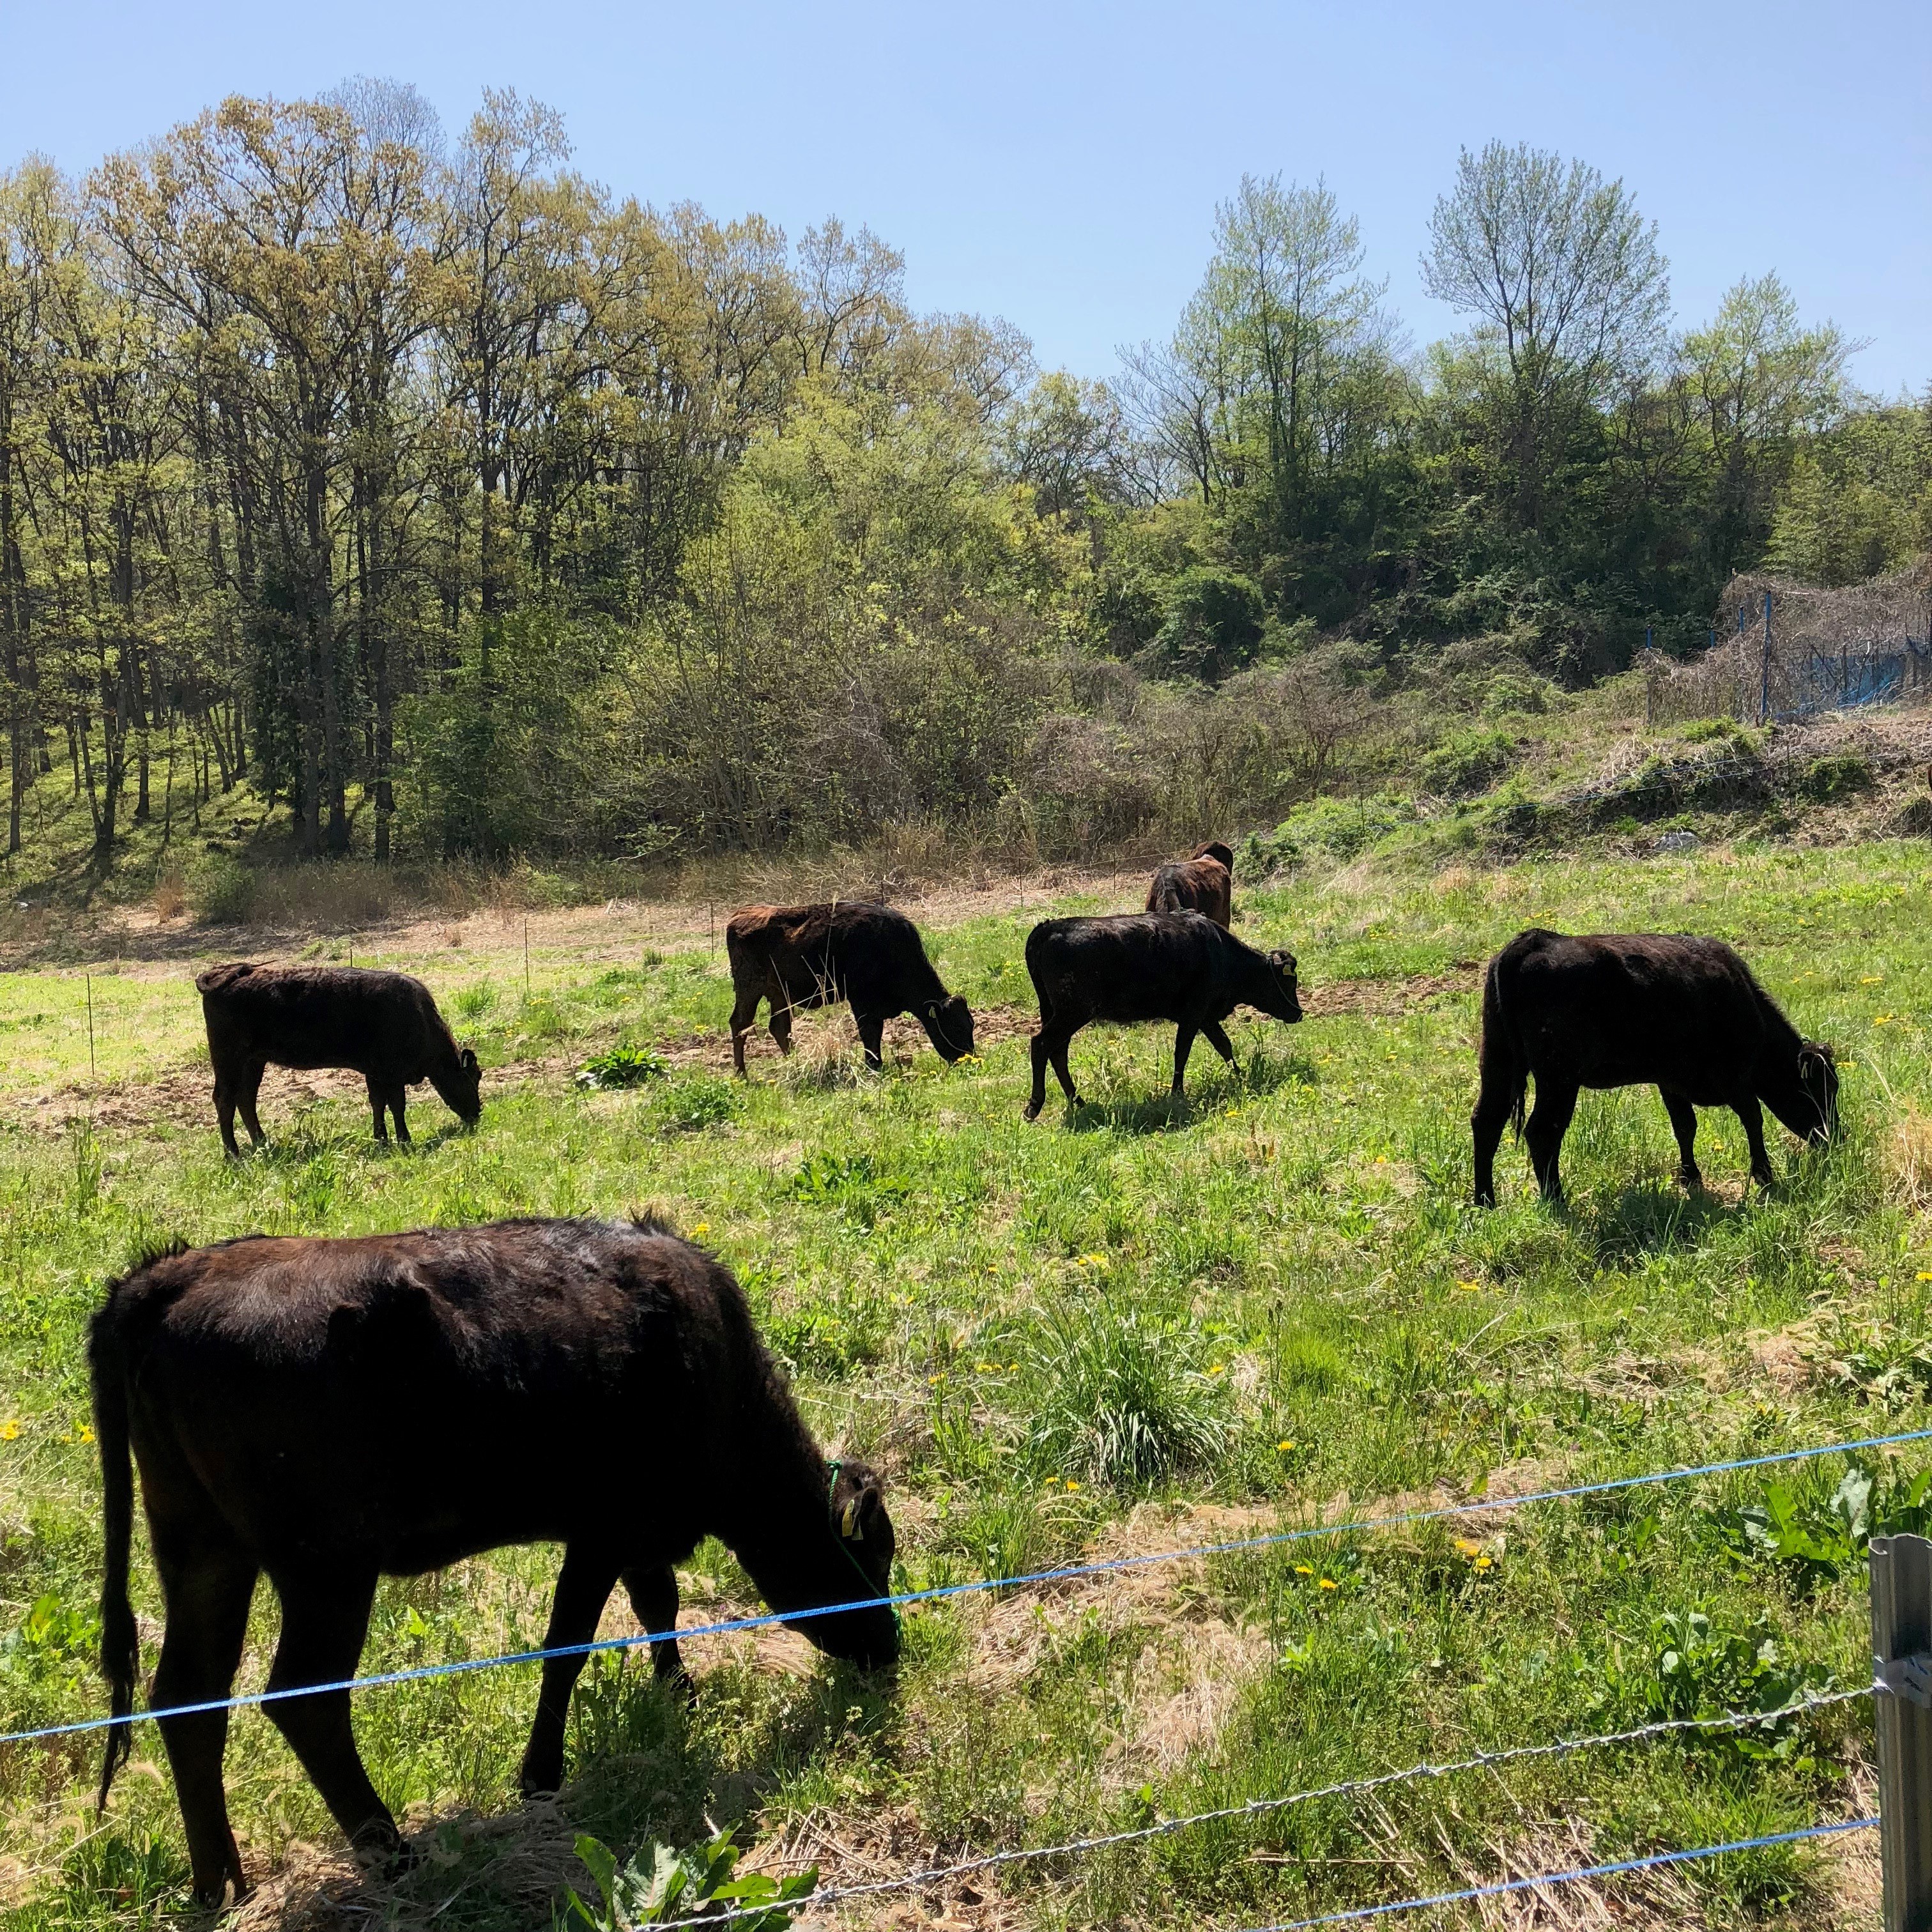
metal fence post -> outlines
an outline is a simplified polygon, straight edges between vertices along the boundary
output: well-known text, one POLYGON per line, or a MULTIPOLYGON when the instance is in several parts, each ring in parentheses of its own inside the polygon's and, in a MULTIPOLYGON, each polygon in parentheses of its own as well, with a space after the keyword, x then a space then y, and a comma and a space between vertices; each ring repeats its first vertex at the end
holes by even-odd
POLYGON ((1768 723, 1770 716, 1772 638, 1772 595, 1766 590, 1763 600, 1763 631, 1760 724, 1768 723))
POLYGON ((1932 1541, 1913 1534, 1873 1538, 1870 1544, 1870 1588, 1885 1932, 1925 1932, 1932 1927, 1932 1541))

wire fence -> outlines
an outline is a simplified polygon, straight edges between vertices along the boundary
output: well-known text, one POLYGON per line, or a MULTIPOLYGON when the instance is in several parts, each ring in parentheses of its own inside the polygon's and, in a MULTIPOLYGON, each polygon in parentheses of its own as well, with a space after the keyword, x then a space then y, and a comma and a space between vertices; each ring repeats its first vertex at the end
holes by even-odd
POLYGON ((976 1579, 808 1608, 780 1611, 567 1646, 543 1647, 133 1712, 125 1718, 101 1717, 0 1735, 2 1746, 105 1730, 116 1724, 256 1707, 289 1699, 380 1688, 561 1658, 629 1651, 661 1642, 734 1634, 879 1608, 894 1609, 1023 1586, 1065 1582, 1180 1561, 1249 1553, 1297 1544, 1607 1494, 1665 1484, 1932 1440, 1932 1429, 1892 1433, 1562 1487, 1350 1520, 998 1577, 976 1579))

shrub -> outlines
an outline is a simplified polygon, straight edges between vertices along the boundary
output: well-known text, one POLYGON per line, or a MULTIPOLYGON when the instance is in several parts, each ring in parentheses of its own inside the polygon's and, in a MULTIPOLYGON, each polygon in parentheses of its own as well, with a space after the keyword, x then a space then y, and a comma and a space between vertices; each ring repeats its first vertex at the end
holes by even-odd
POLYGON ((1514 739, 1501 729, 1490 728, 1458 732, 1445 739, 1423 758, 1418 774, 1426 790, 1452 795, 1479 790, 1513 763, 1517 753, 1514 739))
POLYGON ((185 880, 188 900, 200 923, 212 926, 241 923, 248 921, 255 911, 257 881, 254 872, 231 855, 220 852, 208 853, 194 863, 185 880))
POLYGON ((1828 802, 1870 789, 1874 780, 1872 769, 1868 760, 1852 753, 1820 758, 1807 766, 1796 786, 1800 795, 1815 802, 1828 802))
POLYGON ((1024 1364, 1028 1448, 1039 1469, 1129 1487, 1145 1487, 1170 1474, 1209 1462, 1225 1448, 1228 1433, 1226 1382, 1198 1368, 1196 1344, 1188 1332, 1147 1318, 1140 1310, 1108 1297, 1084 1307, 1064 1306, 1049 1312, 1024 1364))
POLYGON ((1348 800, 1326 796, 1298 807, 1270 833, 1250 834, 1237 852, 1236 874, 1240 878, 1259 880, 1318 854, 1347 861, 1418 817, 1413 800, 1384 793, 1348 800))

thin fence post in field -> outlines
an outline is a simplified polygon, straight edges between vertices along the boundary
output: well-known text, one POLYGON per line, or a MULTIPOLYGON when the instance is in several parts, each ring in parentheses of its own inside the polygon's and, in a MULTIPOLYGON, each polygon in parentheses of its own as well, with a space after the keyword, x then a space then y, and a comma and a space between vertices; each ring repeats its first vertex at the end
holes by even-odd
POLYGON ((1767 590, 1763 596, 1763 626, 1760 715, 1760 722, 1762 725, 1770 722, 1772 640, 1772 593, 1767 590))
POLYGON ((91 974, 83 975, 86 986, 89 1052, 90 1086, 94 1082, 96 1077, 96 1063, 94 1012, 92 996, 91 974))
POLYGON ((716 944, 715 915, 715 903, 707 900, 707 958, 715 956, 716 944))
POLYGON ((1870 1550, 1870 1592, 1885 1932, 1927 1932, 1932 1926, 1932 1542, 1913 1534, 1871 1538, 1870 1550))
POLYGON ((524 974, 525 985, 525 995, 526 1004, 530 997, 530 976, 529 941, 529 919, 526 914, 524 922, 523 952, 524 974))

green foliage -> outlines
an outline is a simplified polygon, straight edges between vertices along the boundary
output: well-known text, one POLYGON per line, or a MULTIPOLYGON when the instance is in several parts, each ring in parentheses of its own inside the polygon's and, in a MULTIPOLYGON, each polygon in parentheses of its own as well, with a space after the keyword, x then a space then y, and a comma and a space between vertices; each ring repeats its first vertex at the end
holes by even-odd
POLYGON ((601 1841, 585 1833, 574 1841, 578 1858, 590 1872, 598 1895, 594 1907, 572 1889, 562 1924, 580 1924, 595 1932, 623 1932, 674 1920, 710 1916, 709 1907, 735 1914, 731 1923, 746 1932, 780 1932, 792 1922, 797 1904, 813 1891, 818 1880, 816 1866, 778 1880, 762 1874, 733 1876, 740 1852, 729 1829, 716 1834, 702 1845, 681 1852, 659 1843, 622 1863, 601 1841))
POLYGON ((1846 753, 1815 759, 1807 766, 1796 787, 1801 795, 1816 802, 1828 802, 1870 790, 1874 781, 1870 761, 1858 754, 1846 753))
POLYGON ((199 856, 192 863, 186 876, 189 903, 201 924, 214 926, 239 923, 253 915, 256 884, 256 874, 233 855, 222 852, 208 852, 199 856))
POLYGON ((656 1049, 628 1044, 621 1044, 586 1060, 572 1078, 574 1084, 584 1090, 608 1090, 631 1087, 665 1076, 670 1063, 656 1049))
POLYGON ((1516 742, 1508 732, 1490 727, 1454 733, 1426 754, 1418 769, 1418 778, 1426 790, 1441 794, 1460 794, 1480 790, 1510 766, 1518 754, 1516 742))
POLYGON ((1064 1300, 1046 1312, 1025 1350, 1023 1364, 1024 1424, 1031 1463, 1042 1474, 1093 1480, 1128 1489, 1143 1488, 1213 1460, 1229 1439, 1226 1380, 1202 1372, 1198 1343, 1189 1332, 1154 1318, 1118 1292, 1107 1292, 1084 1304, 1064 1300))
POLYGON ((1800 1583, 1811 1587, 1863 1564, 1872 1535, 1924 1534, 1932 1523, 1932 1469, 1909 1477, 1854 1462, 1829 1498, 1821 1503, 1786 1481, 1768 1481, 1762 1502, 1720 1518, 1720 1530, 1730 1550, 1742 1560, 1760 1559, 1786 1567, 1800 1583))
POLYGON ((1208 682, 1217 682, 1252 662, 1261 648, 1266 608, 1259 587, 1246 577, 1216 566, 1204 565, 1186 569, 1167 587, 1165 615, 1149 651, 1149 662, 1165 671, 1208 682))
MULTIPOLYGON (((1816 1666, 1789 1662, 1769 1624, 1762 1618, 1739 1626, 1714 1621, 1702 1610, 1666 1612, 1652 1622, 1644 1637, 1615 1642, 1610 1656, 1595 1673, 1600 1686, 1591 1701, 1591 1714, 1606 1722, 1625 1726, 1670 1720, 1718 1719, 1730 1714, 1774 1712, 1829 1688, 1830 1676, 1816 1666)), ((1688 1740, 1744 1760, 1792 1758, 1802 1746, 1802 1718, 1788 1716, 1762 1725, 1688 1732, 1688 1740)))
POLYGON ((1266 878, 1321 856, 1347 861, 1415 820, 1416 808, 1412 799, 1378 792, 1351 799, 1324 797, 1298 807, 1270 833, 1250 833, 1236 851, 1236 874, 1240 878, 1266 878))

